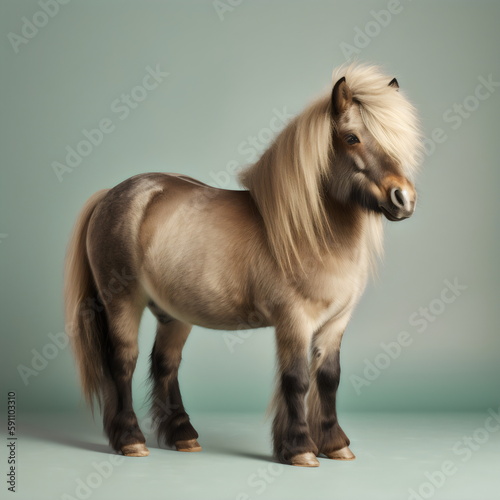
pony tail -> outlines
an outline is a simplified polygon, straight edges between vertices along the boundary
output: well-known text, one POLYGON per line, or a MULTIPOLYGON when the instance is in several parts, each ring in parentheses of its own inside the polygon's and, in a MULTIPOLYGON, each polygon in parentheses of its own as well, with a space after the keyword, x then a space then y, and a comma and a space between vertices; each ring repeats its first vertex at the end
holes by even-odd
POLYGON ((104 307, 91 307, 88 299, 97 299, 98 292, 89 262, 86 247, 86 239, 89 222, 96 207, 109 190, 101 190, 90 197, 87 201, 78 217, 68 248, 65 265, 64 292, 66 330, 70 339, 79 370, 83 392, 88 403, 93 410, 94 395, 101 405, 100 391, 104 376, 104 358, 107 335, 107 322, 104 307))

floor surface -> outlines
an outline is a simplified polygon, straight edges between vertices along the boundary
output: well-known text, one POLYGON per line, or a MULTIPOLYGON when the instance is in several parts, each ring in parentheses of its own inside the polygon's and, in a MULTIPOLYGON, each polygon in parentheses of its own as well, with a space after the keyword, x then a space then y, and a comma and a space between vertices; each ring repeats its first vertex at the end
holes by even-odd
MULTIPOLYGON (((200 435, 200 443, 204 449, 201 453, 183 453, 157 447, 155 438, 149 431, 147 418, 140 419, 151 453, 147 458, 131 458, 112 454, 102 433, 99 421, 94 422, 88 413, 49 415, 26 415, 18 417, 16 449, 17 468, 16 493, 10 497, 4 480, 0 497, 31 500, 110 499, 232 500, 269 499, 413 500, 432 498, 438 500, 498 500, 500 496, 500 417, 498 408, 482 414, 343 414, 341 420, 357 459, 349 463, 320 459, 320 468, 299 468, 275 463, 270 454, 269 425, 261 415, 223 414, 190 415, 200 435)), ((3 441, 9 440, 2 425, 3 441)), ((5 468, 7 461, 0 457, 5 468)))

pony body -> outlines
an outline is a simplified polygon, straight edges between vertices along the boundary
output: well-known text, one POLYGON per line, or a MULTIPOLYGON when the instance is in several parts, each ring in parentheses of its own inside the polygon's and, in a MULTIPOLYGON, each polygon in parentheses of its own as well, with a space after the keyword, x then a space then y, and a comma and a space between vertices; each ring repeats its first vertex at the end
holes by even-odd
POLYGON ((274 326, 276 335, 278 377, 274 400, 273 445, 275 455, 281 462, 304 466, 320 465, 315 456, 321 453, 333 459, 354 459, 336 416, 335 397, 340 375, 339 354, 342 336, 382 246, 382 216, 399 221, 412 215, 417 197, 410 179, 418 162, 421 143, 414 111, 395 83, 374 67, 352 66, 334 72, 334 89, 311 105, 283 130, 259 160, 240 175, 246 191, 219 190, 183 175, 155 173, 138 175, 91 197, 81 213, 69 248, 66 272, 66 314, 75 331, 74 349, 80 370, 84 393, 90 403, 96 398, 103 408, 105 430, 114 449, 132 457, 149 454, 132 406, 131 380, 138 354, 137 333, 143 311, 147 306, 159 321, 151 358, 152 410, 161 439, 182 451, 200 451, 198 436, 184 408, 177 380, 182 348, 193 325, 220 330, 239 329, 252 326, 274 326), (125 286, 112 286, 117 272, 130 277, 125 286), (98 297, 99 307, 90 307, 88 297, 98 297))

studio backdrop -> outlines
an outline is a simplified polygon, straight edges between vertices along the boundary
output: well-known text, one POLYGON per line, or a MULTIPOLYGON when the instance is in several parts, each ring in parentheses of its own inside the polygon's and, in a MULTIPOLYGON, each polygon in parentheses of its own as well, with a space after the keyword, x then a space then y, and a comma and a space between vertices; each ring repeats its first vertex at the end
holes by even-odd
MULTIPOLYGON (((19 412, 74 411, 83 407, 74 361, 68 345, 63 316, 63 263, 68 240, 79 209, 95 191, 113 186, 132 175, 152 171, 184 173, 216 187, 238 189, 238 170, 254 162, 288 121, 331 85, 331 69, 347 62, 361 61, 380 65, 395 78, 419 111, 425 136, 424 162, 416 184, 419 195, 415 216, 402 223, 385 223, 385 254, 344 336, 339 407, 344 411, 482 410, 498 406, 500 373, 498 296, 500 243, 498 227, 500 172, 499 166, 500 64, 498 55, 500 6, 497 2, 396 0, 371 2, 293 1, 176 1, 91 1, 57 2, 3 2, 1 19, 1 143, 2 159, 0 193, 1 337, 0 392, 17 391, 19 412)), ((211 331, 195 327, 184 350, 180 379, 188 412, 264 412, 272 393, 275 349, 272 329, 231 332, 211 331)), ((134 379, 135 404, 139 413, 145 411, 148 363, 156 322, 146 311, 140 329, 140 356, 134 379)))

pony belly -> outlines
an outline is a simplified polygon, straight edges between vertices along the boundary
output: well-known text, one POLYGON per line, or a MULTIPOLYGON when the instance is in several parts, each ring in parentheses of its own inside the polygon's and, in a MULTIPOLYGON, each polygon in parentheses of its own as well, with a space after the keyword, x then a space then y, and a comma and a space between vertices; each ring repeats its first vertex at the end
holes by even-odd
POLYGON ((237 299, 238 294, 233 290, 220 289, 216 291, 205 288, 200 280, 191 283, 183 282, 172 282, 160 285, 159 280, 151 277, 147 277, 142 279, 144 288, 152 301, 163 311, 179 321, 212 329, 227 330, 251 329, 270 326, 271 324, 267 311, 252 304, 250 300, 237 299))
POLYGON ((257 311, 223 305, 219 307, 216 305, 205 307, 195 304, 185 304, 182 306, 160 299, 156 304, 170 316, 182 322, 210 329, 219 330, 243 330, 252 329, 270 326, 269 320, 263 315, 257 311))

